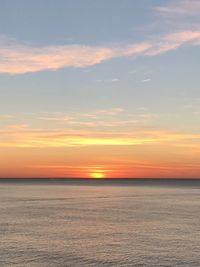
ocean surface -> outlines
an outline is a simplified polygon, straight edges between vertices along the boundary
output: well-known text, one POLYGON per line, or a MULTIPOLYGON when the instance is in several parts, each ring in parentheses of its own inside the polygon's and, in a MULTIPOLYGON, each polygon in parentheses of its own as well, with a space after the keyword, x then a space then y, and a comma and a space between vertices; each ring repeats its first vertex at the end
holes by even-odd
POLYGON ((51 180, 47 181, 28 182, 22 181, 18 182, 12 181, 0 181, 0 266, 35 267, 52 267, 107 266, 123 266, 127 267, 140 266, 156 267, 161 266, 200 267, 200 181, 144 181, 120 181, 116 182, 96 181, 74 182, 70 180, 65 182, 51 180))

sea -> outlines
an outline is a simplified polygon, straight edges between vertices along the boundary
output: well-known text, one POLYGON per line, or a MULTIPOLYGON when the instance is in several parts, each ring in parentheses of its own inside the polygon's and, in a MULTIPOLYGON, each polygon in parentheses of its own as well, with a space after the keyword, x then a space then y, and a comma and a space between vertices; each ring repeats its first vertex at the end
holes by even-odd
POLYGON ((150 179, 67 179, 0 179, 0 267, 75 267, 84 266, 131 267, 136 266, 165 267, 187 267, 200 267, 200 180, 150 179))

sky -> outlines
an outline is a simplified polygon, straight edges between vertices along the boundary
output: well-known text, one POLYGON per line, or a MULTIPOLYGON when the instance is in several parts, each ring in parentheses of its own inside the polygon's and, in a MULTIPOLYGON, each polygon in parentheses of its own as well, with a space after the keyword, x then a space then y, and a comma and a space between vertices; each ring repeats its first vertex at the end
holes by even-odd
POLYGON ((73 177, 110 178, 115 177, 128 178, 141 177, 170 178, 200 178, 200 86, 199 78, 200 60, 200 0, 194 0, 50 0, 46 1, 36 0, 0 0, 0 177, 73 177))

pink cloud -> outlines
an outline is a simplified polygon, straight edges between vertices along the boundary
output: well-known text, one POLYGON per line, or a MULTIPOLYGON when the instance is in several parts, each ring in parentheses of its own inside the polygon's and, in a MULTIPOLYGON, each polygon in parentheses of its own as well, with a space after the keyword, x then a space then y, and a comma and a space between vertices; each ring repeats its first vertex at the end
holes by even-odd
POLYGON ((34 47, 17 44, 13 44, 6 46, 4 44, 0 44, 0 73, 17 74, 47 70, 54 70, 65 67, 76 67, 74 68, 86 67, 98 64, 106 60, 118 57, 135 56, 143 55, 144 56, 153 56, 165 53, 176 49, 182 45, 187 44, 200 44, 200 31, 184 31, 170 34, 156 38, 154 40, 137 43, 124 46, 116 47, 85 46, 77 45, 49 46, 40 48, 41 47, 34 47))
POLYGON ((159 39, 157 43, 152 44, 151 48, 145 53, 148 55, 153 56, 165 53, 176 49, 181 46, 185 44, 198 44, 200 41, 200 31, 181 31, 183 32, 179 32, 166 35, 163 37, 159 39))
POLYGON ((157 7, 156 9, 160 14, 164 15, 168 15, 173 16, 173 15, 178 16, 196 16, 200 14, 200 1, 198 0, 175 0, 177 1, 172 1, 170 4, 162 6, 157 7))
POLYGON ((99 47, 95 47, 72 45, 50 47, 40 48, 29 47, 17 45, 15 46, 13 45, 7 48, 0 46, 0 54, 1 58, 0 63, 0 72, 5 73, 9 73, 13 74, 31 72, 40 71, 45 69, 49 69, 56 70, 56 69, 69 66, 74 67, 84 67, 97 64, 101 62, 114 56, 114 50, 109 48, 99 47))

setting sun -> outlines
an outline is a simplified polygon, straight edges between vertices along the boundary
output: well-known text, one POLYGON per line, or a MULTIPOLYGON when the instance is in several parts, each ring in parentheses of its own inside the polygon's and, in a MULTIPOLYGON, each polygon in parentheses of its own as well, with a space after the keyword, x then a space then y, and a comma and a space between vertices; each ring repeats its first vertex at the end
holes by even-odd
POLYGON ((98 171, 100 170, 92 172, 91 171, 90 176, 92 178, 105 178, 105 173, 102 171, 98 171))

